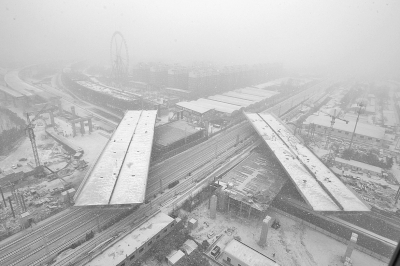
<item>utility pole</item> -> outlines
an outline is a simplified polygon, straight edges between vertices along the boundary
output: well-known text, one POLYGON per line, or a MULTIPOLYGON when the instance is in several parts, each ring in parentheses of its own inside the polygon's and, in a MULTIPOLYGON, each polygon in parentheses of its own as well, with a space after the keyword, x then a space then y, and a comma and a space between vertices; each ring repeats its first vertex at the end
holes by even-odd
POLYGON ((357 104, 359 107, 358 114, 355 125, 349 145, 348 149, 351 149, 352 144, 356 129, 359 119, 360 113, 361 115, 361 110, 365 105, 366 104, 361 101, 357 104))

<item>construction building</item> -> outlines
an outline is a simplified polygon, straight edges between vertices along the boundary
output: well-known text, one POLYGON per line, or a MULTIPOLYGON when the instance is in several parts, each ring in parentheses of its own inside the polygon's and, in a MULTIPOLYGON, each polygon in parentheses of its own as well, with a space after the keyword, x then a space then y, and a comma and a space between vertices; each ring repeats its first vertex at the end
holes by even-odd
MULTIPOLYGON (((356 142, 360 142, 375 146, 390 145, 392 141, 391 135, 386 135, 385 128, 374 125, 358 122, 356 130, 354 136, 353 140, 356 142)), ((328 135, 331 129, 331 118, 328 116, 319 115, 321 116, 314 115, 310 115, 303 124, 307 130, 311 124, 315 124, 315 132, 325 135, 328 135)), ((355 121, 350 121, 347 123, 340 120, 336 120, 334 125, 330 134, 336 137, 350 140, 355 127, 355 121)))

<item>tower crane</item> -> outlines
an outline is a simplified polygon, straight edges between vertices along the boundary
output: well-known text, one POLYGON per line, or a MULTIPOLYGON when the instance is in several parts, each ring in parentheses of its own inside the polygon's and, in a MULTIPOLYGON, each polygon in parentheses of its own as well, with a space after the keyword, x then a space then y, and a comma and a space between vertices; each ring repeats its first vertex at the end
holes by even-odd
POLYGON ((333 125, 335 124, 335 120, 337 119, 346 122, 347 125, 350 122, 347 120, 343 119, 339 117, 339 113, 337 116, 336 113, 336 108, 333 115, 323 111, 319 110, 319 112, 323 113, 328 116, 331 117, 331 126, 330 126, 326 142, 325 147, 326 148, 327 148, 328 142, 330 138, 332 130, 333 130, 333 125))
POLYGON ((47 110, 44 109, 48 106, 49 103, 46 103, 40 110, 40 111, 36 113, 36 114, 32 120, 30 120, 30 114, 34 113, 32 112, 28 112, 26 113, 27 121, 27 125, 25 129, 31 142, 32 148, 33 153, 36 167, 39 167, 40 165, 40 161, 37 149, 34 131, 34 127, 33 123, 39 116, 41 114, 47 111, 47 110))
MULTIPOLYGON (((339 117, 339 114, 336 115, 336 108, 333 115, 324 111, 320 110, 317 111, 320 112, 330 117, 331 117, 331 125, 329 129, 328 135, 326 141, 325 148, 327 148, 328 142, 330 138, 331 133, 333 129, 333 125, 335 124, 335 120, 337 119, 346 122, 347 125, 350 122, 347 120, 343 119, 339 117)), ((305 104, 307 106, 311 108, 313 108, 312 106, 305 104)))

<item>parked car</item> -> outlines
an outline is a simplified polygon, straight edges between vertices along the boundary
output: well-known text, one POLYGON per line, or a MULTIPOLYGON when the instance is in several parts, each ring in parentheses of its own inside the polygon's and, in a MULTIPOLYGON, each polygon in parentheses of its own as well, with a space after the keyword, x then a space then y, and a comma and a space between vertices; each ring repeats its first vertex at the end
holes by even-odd
POLYGON ((220 250, 221 250, 219 246, 216 245, 212 250, 211 253, 211 255, 215 257, 220 254, 220 250))

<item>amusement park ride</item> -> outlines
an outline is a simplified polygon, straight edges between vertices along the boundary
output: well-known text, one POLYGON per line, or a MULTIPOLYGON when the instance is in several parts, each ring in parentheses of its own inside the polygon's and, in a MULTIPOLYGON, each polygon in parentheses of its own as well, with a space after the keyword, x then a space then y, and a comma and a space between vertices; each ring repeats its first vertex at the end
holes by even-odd
POLYGON ((127 80, 128 75, 129 65, 129 58, 127 45, 125 40, 122 34, 117 30, 113 35, 111 41, 110 49, 111 63, 112 68, 111 69, 111 77, 115 83, 120 84, 127 80))

